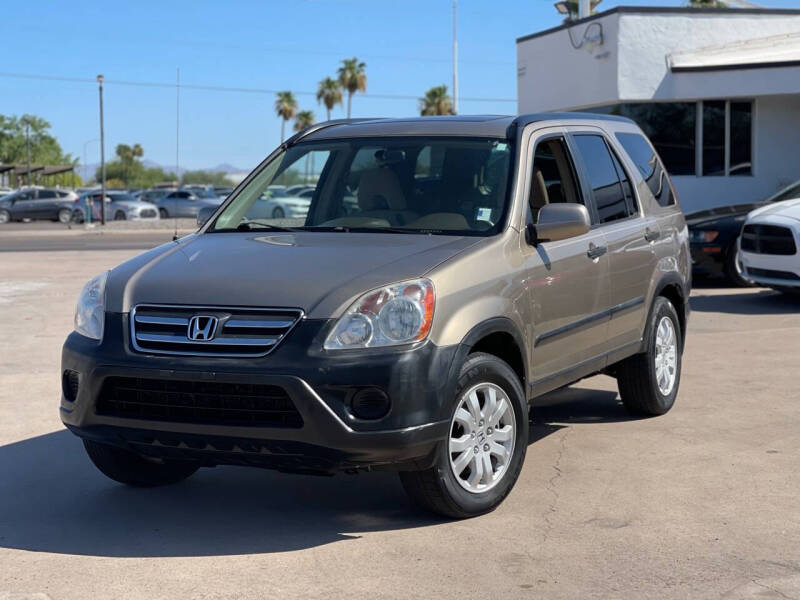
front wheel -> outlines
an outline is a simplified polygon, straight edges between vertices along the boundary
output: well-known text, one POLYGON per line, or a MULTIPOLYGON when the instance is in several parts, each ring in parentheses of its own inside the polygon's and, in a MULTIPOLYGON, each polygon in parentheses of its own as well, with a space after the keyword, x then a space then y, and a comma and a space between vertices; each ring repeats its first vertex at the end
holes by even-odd
POLYGON ((83 440, 86 451, 93 463, 104 475, 117 482, 136 487, 154 487, 176 483, 191 476, 198 468, 194 463, 175 461, 168 461, 158 462, 150 461, 135 453, 116 446, 107 445, 88 440, 83 440))
POLYGON ((72 210, 68 209, 62 209, 58 211, 57 217, 58 221, 63 224, 67 224, 71 221, 72 217, 72 210))
POLYGON ((278 206, 273 209, 272 213, 272 217, 276 219, 284 218, 285 216, 285 212, 283 208, 279 206, 278 206))
POLYGON ((677 394, 680 380, 682 351, 681 330, 677 312, 671 302, 664 297, 659 296, 655 300, 644 335, 646 350, 627 359, 620 363, 617 373, 618 387, 623 404, 630 413, 637 415, 655 416, 664 414, 672 408, 677 394))
POLYGON ((126 216, 124 212, 122 211, 118 211, 115 213, 114 220, 118 221, 125 220, 126 220, 126 216))
POLYGON ((159 216, 161 219, 165 219, 169 218, 168 212, 163 208, 159 208, 159 216))
POLYGON ((515 372, 503 361, 494 356, 482 353, 474 353, 467 358, 462 366, 450 415, 450 425, 447 436, 436 447, 434 465, 426 470, 400 473, 401 482, 412 501, 428 510, 452 518, 467 518, 487 513, 495 509, 511 491, 522 469, 528 441, 528 409, 523 388, 515 372))

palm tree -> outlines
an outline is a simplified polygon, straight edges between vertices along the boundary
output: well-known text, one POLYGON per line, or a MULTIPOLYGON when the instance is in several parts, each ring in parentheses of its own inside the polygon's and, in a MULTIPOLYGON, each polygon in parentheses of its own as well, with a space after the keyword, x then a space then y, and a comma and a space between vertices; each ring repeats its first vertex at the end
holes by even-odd
POLYGON ((325 105, 327 113, 327 120, 330 120, 330 115, 332 108, 338 104, 342 104, 342 91, 341 84, 336 80, 330 77, 327 77, 318 83, 318 90, 316 96, 317 101, 325 105))
POLYGON ((294 117, 297 109, 297 102, 291 91, 283 91, 276 94, 276 100, 274 106, 277 115, 282 119, 281 124, 281 144, 284 140, 285 130, 285 123, 294 117))
POLYGON ((419 99, 419 107, 421 116, 442 115, 446 115, 453 114, 453 107, 451 98, 447 93, 447 85, 435 86, 426 91, 424 97, 419 99))
POLYGON ((347 111, 347 118, 351 118, 351 103, 353 95, 357 92, 366 92, 367 79, 365 71, 366 66, 364 62, 360 62, 355 56, 351 59, 342 59, 342 65, 338 70, 338 79, 343 89, 347 90, 348 94, 347 111))
POLYGON ((295 115, 295 119, 294 130, 297 132, 301 131, 314 124, 315 120, 315 116, 313 112, 309 110, 304 110, 299 112, 295 115))

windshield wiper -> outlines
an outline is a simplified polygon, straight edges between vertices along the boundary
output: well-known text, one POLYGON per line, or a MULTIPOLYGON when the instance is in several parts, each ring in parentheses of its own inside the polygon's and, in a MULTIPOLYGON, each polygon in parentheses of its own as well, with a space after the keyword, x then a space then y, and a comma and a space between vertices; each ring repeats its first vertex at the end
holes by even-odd
POLYGON ((243 232, 257 230, 261 229, 266 230, 284 232, 292 232, 299 231, 296 229, 274 225, 253 221, 246 221, 241 223, 236 228, 222 228, 209 230, 209 233, 243 232))
POLYGON ((412 234, 421 234, 436 233, 440 230, 422 230, 402 228, 392 227, 376 227, 354 226, 307 226, 299 229, 310 231, 357 233, 389 233, 412 234))

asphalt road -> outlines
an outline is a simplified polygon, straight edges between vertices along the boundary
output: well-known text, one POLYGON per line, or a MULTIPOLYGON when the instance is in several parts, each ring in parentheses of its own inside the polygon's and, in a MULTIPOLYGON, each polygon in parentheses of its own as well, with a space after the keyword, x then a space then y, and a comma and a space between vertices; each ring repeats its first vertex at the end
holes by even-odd
POLYGON ((761 289, 698 289, 694 293, 680 389, 674 410, 661 418, 633 419, 621 408, 614 380, 600 375, 540 400, 534 408, 527 458, 516 487, 498 511, 460 523, 435 518, 411 508, 394 476, 384 473, 321 478, 234 467, 203 469, 182 484, 158 489, 132 489, 110 482, 91 466, 78 439, 63 429, 58 417, 60 347, 72 326, 73 302, 86 279, 134 255, 135 251, 26 252, 6 253, 0 261, 0 599, 158 598, 458 599, 579 598, 800 598, 800 397, 796 377, 800 352, 800 303, 761 289))
POLYGON ((101 232, 86 232, 78 230, 48 231, 44 234, 36 231, 23 231, 6 232, 5 227, 0 233, 0 253, 17 252, 60 251, 58 252, 92 250, 96 251, 125 250, 145 250, 170 241, 173 237, 173 232, 168 230, 158 231, 127 231, 123 232, 117 231, 105 233, 101 232))

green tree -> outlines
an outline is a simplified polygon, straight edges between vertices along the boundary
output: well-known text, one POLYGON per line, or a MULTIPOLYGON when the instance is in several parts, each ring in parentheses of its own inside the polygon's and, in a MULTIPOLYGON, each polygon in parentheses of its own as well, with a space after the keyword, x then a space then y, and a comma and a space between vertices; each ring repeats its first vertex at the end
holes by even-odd
POLYGON ((319 82, 316 96, 317 102, 325 105, 327 113, 327 120, 330 120, 330 112, 337 104, 342 105, 342 89, 341 84, 337 80, 330 77, 327 77, 319 82))
POLYGON ((728 6, 726 2, 722 0, 689 0, 689 6, 693 8, 727 8, 728 6))
MULTIPOLYGON (((30 141, 30 157, 31 165, 66 165, 77 166, 79 160, 68 154, 64 153, 56 138, 49 132, 51 124, 43 118, 27 114, 20 117, 0 115, 0 163, 7 164, 26 164, 26 121, 29 125, 30 141)), ((70 174, 56 176, 56 181, 71 182, 70 174)))
POLYGON ((433 87, 426 91, 424 97, 419 99, 420 116, 447 115, 453 114, 453 106, 451 97, 447 94, 447 85, 443 85, 433 87))
MULTIPOLYGON (((577 20, 579 11, 578 9, 579 5, 579 0, 565 0, 565 4, 568 12, 564 22, 566 22, 577 20)), ((597 11, 595 9, 603 0, 591 0, 590 5, 590 13, 593 14, 597 11)))
POLYGON ((365 71, 367 65, 354 57, 351 59, 343 59, 338 70, 338 79, 343 89, 347 91, 348 95, 347 104, 347 118, 351 118, 351 105, 353 95, 357 92, 366 92, 367 79, 365 71))
POLYGON ((295 117, 294 131, 298 132, 303 130, 309 127, 315 123, 315 116, 313 112, 309 110, 304 110, 297 113, 295 117))
POLYGON ((234 186, 233 182, 229 179, 227 177, 225 173, 200 170, 193 171, 186 171, 182 174, 181 183, 189 185, 193 184, 202 185, 227 186, 234 186))
POLYGON ((277 93, 274 105, 275 110, 278 116, 282 119, 281 124, 281 144, 284 140, 285 132, 285 125, 287 121, 291 120, 294 116, 298 107, 297 102, 292 92, 288 91, 283 91, 277 93))
MULTIPOLYGON (((106 184, 112 188, 110 181, 117 187, 134 187, 138 188, 151 187, 157 183, 177 180, 175 174, 166 172, 160 167, 145 168, 140 159, 144 156, 144 151, 141 145, 137 143, 132 145, 120 144, 115 148, 116 158, 106 163, 106 184)), ((97 168, 95 175, 96 181, 100 181, 102 176, 101 168, 97 168)))

